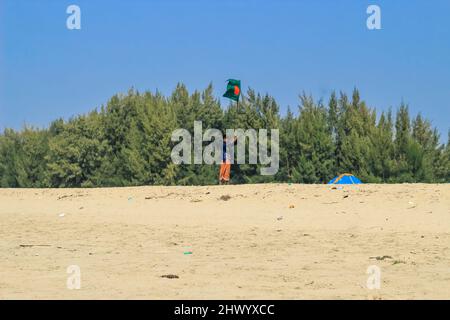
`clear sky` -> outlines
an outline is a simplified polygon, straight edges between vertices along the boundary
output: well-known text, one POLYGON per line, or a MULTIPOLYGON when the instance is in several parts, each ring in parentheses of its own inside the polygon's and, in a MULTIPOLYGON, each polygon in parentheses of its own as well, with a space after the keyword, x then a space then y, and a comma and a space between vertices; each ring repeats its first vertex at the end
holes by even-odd
MULTIPOLYGON (((402 100, 408 103, 413 114, 420 112, 437 126, 445 142, 450 120, 450 0, 402 0, 388 1, 342 0, 266 1, 234 0, 221 1, 181 0, 119 0, 0 0, 0 129, 7 127, 20 129, 24 123, 40 127, 48 125, 51 120, 87 112, 105 103, 113 94, 126 91, 132 86, 141 91, 157 89, 169 95, 179 81, 185 83, 189 90, 203 89, 212 81, 217 98, 222 95, 227 78, 241 79, 244 90, 249 87, 274 96, 284 112, 288 105, 297 110, 299 92, 311 93, 317 99, 328 96, 332 90, 350 92, 355 87, 359 88, 363 99, 378 110, 396 109, 402 100), (81 7, 81 30, 68 30, 66 26, 66 9, 71 3, 81 7), (368 30, 366 26, 367 8, 371 3, 381 6, 381 30, 368 30)), ((224 106, 228 102, 221 97, 224 106)))

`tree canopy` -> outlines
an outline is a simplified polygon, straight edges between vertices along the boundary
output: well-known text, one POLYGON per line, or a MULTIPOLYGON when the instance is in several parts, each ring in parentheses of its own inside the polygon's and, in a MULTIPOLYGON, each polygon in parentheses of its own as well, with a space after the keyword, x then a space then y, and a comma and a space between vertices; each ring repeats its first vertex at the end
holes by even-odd
POLYGON ((275 176, 260 176, 257 164, 235 165, 232 169, 232 182, 238 183, 280 182, 323 183, 340 173, 351 172, 365 182, 380 183, 415 182, 450 182, 450 143, 440 144, 439 132, 421 114, 411 117, 407 105, 402 103, 394 115, 391 110, 380 114, 361 100, 357 89, 350 95, 332 93, 327 101, 316 101, 309 95, 301 94, 297 113, 288 108, 286 115, 281 116, 277 102, 270 95, 258 93, 251 89, 247 91, 238 107, 233 103, 223 109, 218 99, 214 97, 212 84, 202 91, 190 92, 180 83, 169 97, 150 92, 140 93, 132 89, 126 94, 115 95, 104 106, 87 114, 77 116, 68 120, 58 119, 43 129, 26 126, 20 131, 5 129, 0 136, 0 187, 89 187, 155 185, 204 185, 217 183, 217 165, 174 165, 170 156, 174 143, 170 140, 174 129, 183 128, 193 132, 194 120, 203 121, 203 130, 214 128, 224 131, 228 129, 280 129, 280 168, 275 176))

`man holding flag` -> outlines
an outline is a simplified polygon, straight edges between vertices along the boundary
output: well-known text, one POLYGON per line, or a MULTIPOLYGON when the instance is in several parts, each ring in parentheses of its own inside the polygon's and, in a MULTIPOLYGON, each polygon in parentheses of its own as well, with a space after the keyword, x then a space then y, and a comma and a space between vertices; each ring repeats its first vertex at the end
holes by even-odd
MULTIPOLYGON (((233 159, 231 159, 233 153, 228 152, 230 148, 234 148, 237 138, 235 137, 227 137, 223 140, 223 148, 222 152, 223 152, 222 162, 220 166, 219 177, 219 184, 228 184, 230 179, 231 168, 231 164, 233 159)), ((226 91, 223 96, 232 100, 236 101, 238 106, 241 89, 241 85, 240 80, 230 79, 229 78, 226 91)))

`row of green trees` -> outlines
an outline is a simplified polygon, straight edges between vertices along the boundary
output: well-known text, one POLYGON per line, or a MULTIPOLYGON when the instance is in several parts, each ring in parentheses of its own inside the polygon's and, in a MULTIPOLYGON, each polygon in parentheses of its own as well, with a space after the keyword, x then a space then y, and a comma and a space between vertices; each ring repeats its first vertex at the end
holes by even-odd
POLYGON ((280 130, 280 167, 276 176, 260 176, 257 165, 233 165, 232 174, 233 183, 283 182, 324 183, 339 173, 348 172, 355 173, 363 182, 450 182, 450 144, 440 144, 438 131, 420 114, 411 119, 406 105, 401 104, 394 117, 391 111, 379 114, 360 99, 358 90, 354 90, 352 96, 332 94, 328 101, 314 101, 311 96, 301 94, 298 116, 289 110, 285 116, 281 117, 278 105, 273 97, 249 90, 237 108, 234 103, 224 110, 213 94, 213 89, 211 85, 203 91, 190 94, 184 85, 179 84, 169 98, 158 93, 130 91, 125 95, 114 95, 106 105, 88 114, 75 117, 67 121, 60 119, 53 122, 45 129, 26 127, 20 132, 8 128, 0 136, 0 187, 88 187, 144 185, 200 185, 217 183, 217 166, 205 165, 175 165, 170 158, 171 150, 176 143, 171 141, 171 133, 179 127, 193 131, 194 120, 203 120, 203 129, 216 128, 224 131, 228 128, 257 129, 263 128, 280 130))

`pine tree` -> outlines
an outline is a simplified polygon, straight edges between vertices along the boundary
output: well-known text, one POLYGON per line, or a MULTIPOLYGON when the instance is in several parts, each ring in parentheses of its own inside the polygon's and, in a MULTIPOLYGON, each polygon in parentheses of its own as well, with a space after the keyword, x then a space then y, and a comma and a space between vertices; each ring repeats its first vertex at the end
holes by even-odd
POLYGON ((381 115, 377 126, 374 130, 371 136, 371 146, 369 160, 371 164, 371 182, 389 182, 393 177, 395 167, 393 137, 393 129, 392 114, 390 109, 386 115, 383 111, 381 115))
POLYGON ((291 182, 292 180, 293 169, 299 156, 299 150, 295 133, 296 120, 289 106, 288 108, 286 117, 280 120, 280 143, 281 147, 280 152, 280 170, 278 176, 279 181, 287 181, 291 182))
POLYGON ((300 156, 296 165, 293 171, 294 180, 298 182, 313 183, 320 183, 329 180, 333 175, 334 162, 333 155, 333 142, 327 119, 328 113, 323 105, 315 105, 312 98, 304 94, 300 97, 301 101, 300 112, 296 128, 296 134, 299 144, 300 156))
POLYGON ((410 161, 415 161, 414 157, 417 149, 414 145, 411 144, 411 134, 410 119, 409 115, 408 106, 402 103, 397 113, 396 117, 396 121, 395 144, 395 158, 397 163, 396 166, 396 174, 400 182, 413 182, 413 176, 412 169, 410 165, 410 161))

